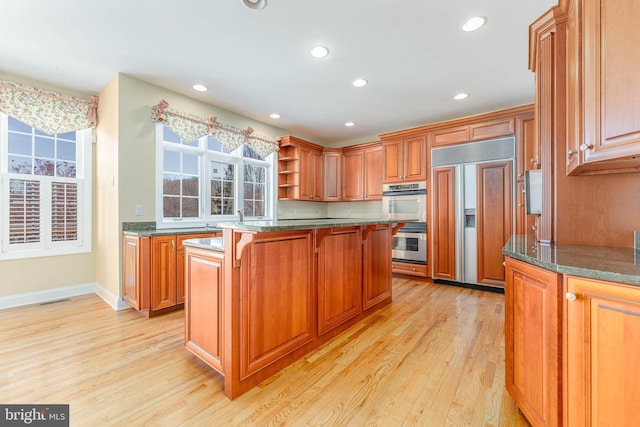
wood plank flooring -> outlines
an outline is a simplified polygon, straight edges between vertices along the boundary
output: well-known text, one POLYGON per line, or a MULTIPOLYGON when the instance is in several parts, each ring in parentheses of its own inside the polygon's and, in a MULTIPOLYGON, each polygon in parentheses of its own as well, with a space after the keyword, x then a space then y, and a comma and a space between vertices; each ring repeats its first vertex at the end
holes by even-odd
POLYGON ((0 403, 69 403, 72 426, 391 426, 529 426, 504 388, 504 295, 437 284, 407 276, 394 276, 394 300, 391 304, 235 400, 230 402, 222 393, 223 379, 184 348, 184 312, 180 311, 150 319, 144 318, 131 309, 116 313, 94 294, 56 303, 0 310, 0 403))

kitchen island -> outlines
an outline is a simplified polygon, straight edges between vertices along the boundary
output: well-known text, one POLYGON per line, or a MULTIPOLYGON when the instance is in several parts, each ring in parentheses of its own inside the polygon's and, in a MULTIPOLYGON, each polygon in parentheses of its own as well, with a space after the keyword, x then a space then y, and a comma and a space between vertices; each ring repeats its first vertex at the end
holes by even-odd
POLYGON ((317 220, 252 221, 218 224, 223 230, 223 252, 215 239, 185 240, 186 315, 187 319, 186 347, 223 375, 225 395, 232 400, 390 302, 392 298, 391 275, 391 237, 402 224, 393 221, 376 219, 323 219, 317 220))

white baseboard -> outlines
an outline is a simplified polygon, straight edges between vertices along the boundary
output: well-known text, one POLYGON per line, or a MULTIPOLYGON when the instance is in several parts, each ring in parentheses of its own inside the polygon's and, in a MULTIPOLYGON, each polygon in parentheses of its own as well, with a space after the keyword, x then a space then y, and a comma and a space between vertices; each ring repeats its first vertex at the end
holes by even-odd
POLYGON ((132 307, 120 298, 104 287, 102 285, 96 284, 95 293, 100 297, 110 306, 116 311, 120 311, 130 308, 132 307))
POLYGON ((83 295, 94 293, 102 299, 112 308, 117 311, 130 308, 130 306, 108 290, 102 286, 96 283, 87 284, 61 288, 50 289, 42 291, 19 294, 4 297, 0 297, 0 310, 10 308, 52 301, 83 295))

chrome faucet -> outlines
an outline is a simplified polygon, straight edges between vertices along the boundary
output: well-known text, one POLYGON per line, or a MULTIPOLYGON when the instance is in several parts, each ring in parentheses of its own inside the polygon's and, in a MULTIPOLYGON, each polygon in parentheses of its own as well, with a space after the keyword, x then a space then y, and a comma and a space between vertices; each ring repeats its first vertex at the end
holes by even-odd
POLYGON ((244 208, 237 210, 237 212, 239 216, 239 222, 241 222, 241 224, 244 220, 244 216, 245 208, 244 208))

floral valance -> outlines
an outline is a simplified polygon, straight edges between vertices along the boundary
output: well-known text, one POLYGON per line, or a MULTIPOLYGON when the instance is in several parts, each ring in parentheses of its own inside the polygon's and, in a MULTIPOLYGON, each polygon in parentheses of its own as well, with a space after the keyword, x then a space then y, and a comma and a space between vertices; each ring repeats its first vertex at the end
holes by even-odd
POLYGON ((98 96, 91 96, 89 100, 85 100, 8 81, 0 80, 0 111, 17 119, 45 133, 50 134, 64 133, 96 126, 97 122, 97 116, 98 96))
POLYGON ((215 116, 212 116, 207 120, 191 114, 178 112, 168 108, 168 104, 165 100, 161 100, 158 104, 152 107, 152 120, 159 122, 166 126, 182 139, 186 141, 193 141, 205 135, 213 135, 228 151, 233 151, 243 144, 247 144, 257 153, 264 158, 273 152, 278 150, 279 145, 277 140, 271 139, 267 137, 255 135, 253 129, 250 127, 245 130, 223 123, 219 122, 215 116))

